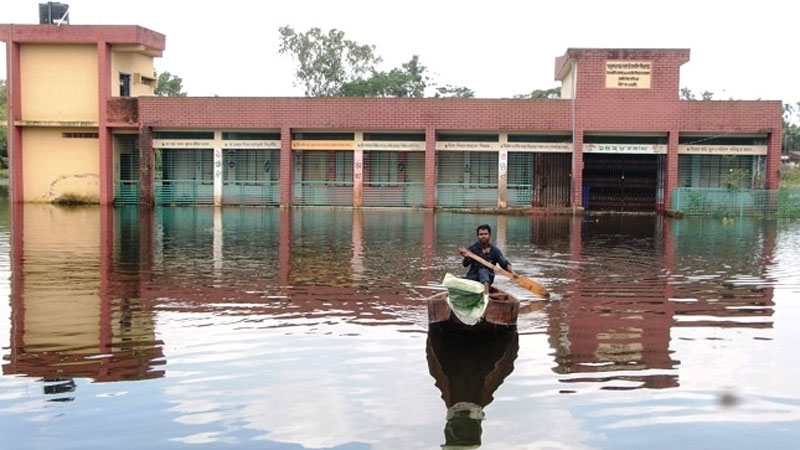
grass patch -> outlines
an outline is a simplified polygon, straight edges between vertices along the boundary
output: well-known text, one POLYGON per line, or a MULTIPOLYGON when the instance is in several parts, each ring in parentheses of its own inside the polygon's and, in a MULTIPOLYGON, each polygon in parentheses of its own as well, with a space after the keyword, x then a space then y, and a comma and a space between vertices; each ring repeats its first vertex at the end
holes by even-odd
POLYGON ((86 196, 76 194, 66 193, 53 200, 52 203, 56 205, 63 206, 76 206, 91 205, 98 204, 97 199, 86 196))
POLYGON ((785 165, 781 167, 780 174, 780 187, 788 189, 800 189, 800 167, 792 167, 785 165))

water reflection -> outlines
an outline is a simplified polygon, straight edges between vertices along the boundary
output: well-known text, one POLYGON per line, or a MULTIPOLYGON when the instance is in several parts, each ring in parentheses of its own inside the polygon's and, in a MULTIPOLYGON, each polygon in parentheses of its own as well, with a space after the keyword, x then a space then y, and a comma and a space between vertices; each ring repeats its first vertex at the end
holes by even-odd
MULTIPOLYGON (((641 404, 644 389, 660 389, 659 398, 648 397, 652 411, 677 411, 669 420, 680 421, 683 414, 715 420, 698 398, 712 398, 713 406, 726 385, 737 390, 736 412, 749 408, 748 420, 761 413, 748 403, 747 384, 772 392, 763 380, 781 378, 781 389, 792 388, 793 379, 777 360, 791 352, 771 341, 777 336, 794 337, 790 304, 775 308, 777 286, 797 290, 796 230, 777 245, 778 222, 743 219, 730 223, 714 220, 672 220, 654 216, 545 217, 472 215, 421 211, 280 208, 77 208, 67 209, 41 205, 12 206, 10 233, 0 227, 0 245, 10 241, 10 276, 9 347, 3 349, 0 409, 3 419, 33 416, 16 408, 34 387, 49 407, 79 405, 71 400, 134 391, 161 426, 155 433, 166 442, 224 442, 251 438, 313 446, 380 445, 389 433, 397 446, 426 448, 440 443, 444 427, 446 445, 475 440, 499 447, 510 434, 520 443, 539 435, 580 448, 582 441, 548 435, 548 427, 523 432, 525 414, 558 412, 584 436, 611 432, 580 429, 604 417, 622 433, 644 424, 653 426, 652 414, 631 412, 624 404, 641 404), (511 259, 516 271, 542 282, 556 295, 544 308, 528 308, 510 342, 480 342, 466 346, 431 333, 428 337, 428 368, 448 409, 464 402, 474 406, 453 409, 448 422, 421 357, 428 325, 423 298, 446 273, 463 271, 456 249, 471 242, 479 223, 491 224, 496 242, 511 259), (125 388, 87 387, 87 381, 124 383, 125 388), (479 422, 480 411, 493 401, 490 420, 479 422), (790 326, 776 327, 777 309, 790 326), (467 425, 467 438, 457 438, 459 425, 467 425), (495 399, 501 382, 508 396, 495 399), (409 415, 399 404, 422 412, 409 415), (332 416, 339 422, 322 427, 332 416), (763 363, 774 364, 765 375, 763 363)), ((777 420, 797 420, 797 407, 781 409, 778 388, 772 398, 761 399, 777 420)), ((509 281, 498 279, 497 284, 530 304, 539 300, 509 281)), ((129 412, 132 420, 147 420, 140 412, 129 412)), ((68 410, 66 416, 80 418, 83 411, 68 410)))
POLYGON ((445 440, 444 448, 472 448, 481 445, 482 423, 485 417, 484 408, 492 402, 494 393, 513 370, 513 364, 519 349, 519 337, 516 331, 489 336, 450 335, 438 327, 433 327, 429 330, 426 350, 429 371, 442 395, 447 410, 444 430, 445 440))
POLYGON ((711 230, 691 231, 691 239, 683 238, 685 223, 652 216, 629 217, 619 216, 600 216, 582 219, 580 233, 572 233, 573 254, 576 264, 566 301, 554 303, 550 309, 549 336, 556 358, 555 372, 564 375, 561 381, 568 384, 591 382, 603 383, 603 389, 671 388, 679 385, 678 361, 674 359, 671 341, 675 327, 719 327, 772 328, 772 291, 763 261, 771 259, 775 230, 774 223, 758 233, 754 230, 736 231, 739 239, 731 240, 731 230, 713 224, 711 230), (744 258, 716 257, 708 252, 711 248, 724 248, 726 252, 751 256, 744 258), (737 261, 737 267, 719 267, 720 261, 737 261), (751 286, 735 281, 743 278, 756 281, 751 286))
POLYGON ((53 379, 86 377, 101 381, 163 377, 163 343, 156 336, 155 316, 159 311, 200 312, 249 317, 245 326, 286 328, 344 321, 364 325, 425 326, 418 298, 447 271, 461 270, 454 249, 470 240, 476 223, 488 222, 495 228, 496 243, 512 256, 516 270, 545 282, 560 297, 534 317, 547 317, 547 330, 555 361, 554 371, 567 383, 602 382, 607 389, 663 388, 678 386, 679 376, 670 341, 676 327, 711 327, 772 328, 773 288, 766 272, 775 243, 775 224, 741 221, 732 228, 721 222, 672 221, 655 216, 573 218, 481 217, 425 212, 376 210, 212 208, 114 209, 84 208, 63 209, 41 205, 15 206, 12 233, 12 348, 3 372, 53 379))
POLYGON ((98 214, 97 208, 79 208, 57 209, 43 205, 13 206, 14 222, 12 230, 11 333, 8 361, 3 367, 3 374, 23 374, 40 378, 48 384, 43 388, 46 394, 58 394, 74 390, 73 378, 89 378, 99 381, 137 380, 163 376, 163 371, 157 368, 163 364, 160 342, 156 339, 152 313, 143 305, 140 284, 125 279, 125 257, 115 267, 112 259, 110 214, 98 214))

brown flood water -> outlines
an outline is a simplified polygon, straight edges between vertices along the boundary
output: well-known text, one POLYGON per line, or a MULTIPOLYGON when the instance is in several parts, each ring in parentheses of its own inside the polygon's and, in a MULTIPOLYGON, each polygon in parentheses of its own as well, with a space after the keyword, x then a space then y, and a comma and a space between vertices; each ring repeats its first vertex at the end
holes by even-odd
POLYGON ((750 219, 669 219, 655 216, 515 217, 401 210, 210 208, 63 208, 39 205, 12 206, 0 205, 0 297, 0 364, 0 449, 276 448, 396 449, 481 447, 491 449, 568 448, 791 448, 800 438, 800 363, 795 349, 800 341, 800 222, 750 219), (479 223, 492 225, 492 237, 520 273, 544 284, 554 295, 546 304, 499 275, 496 284, 523 298, 518 332, 490 339, 458 339, 429 332, 423 297, 435 293, 445 273, 464 274, 457 248, 472 242, 479 223))

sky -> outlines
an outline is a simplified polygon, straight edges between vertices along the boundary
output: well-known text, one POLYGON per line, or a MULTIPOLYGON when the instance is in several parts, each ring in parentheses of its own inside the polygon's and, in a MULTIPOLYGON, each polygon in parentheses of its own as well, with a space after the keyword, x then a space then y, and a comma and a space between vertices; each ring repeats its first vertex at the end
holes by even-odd
MULTIPOLYGON (((561 85, 554 78, 554 60, 569 48, 690 48, 692 58, 681 69, 681 86, 690 88, 698 97, 702 91, 713 91, 715 100, 779 100, 796 105, 800 98, 800 61, 796 20, 800 12, 800 5, 774 0, 752 2, 694 1, 538 1, 406 0, 399 2, 348 0, 261 1, 231 0, 210 3, 170 0, 125 2, 114 0, 61 0, 70 5, 70 24, 110 24, 139 25, 166 35, 166 51, 155 63, 157 72, 169 71, 182 77, 185 90, 191 96, 303 96, 302 86, 296 83, 292 58, 278 53, 279 41, 278 28, 286 24, 301 32, 313 27, 344 30, 346 37, 361 44, 371 44, 385 61, 379 68, 386 71, 408 61, 416 53, 436 83, 470 87, 478 97, 501 98, 561 85)), ((37 23, 38 0, 0 0, 0 23, 37 23)), ((5 58, 0 63, 0 76, 5 77, 5 58)))

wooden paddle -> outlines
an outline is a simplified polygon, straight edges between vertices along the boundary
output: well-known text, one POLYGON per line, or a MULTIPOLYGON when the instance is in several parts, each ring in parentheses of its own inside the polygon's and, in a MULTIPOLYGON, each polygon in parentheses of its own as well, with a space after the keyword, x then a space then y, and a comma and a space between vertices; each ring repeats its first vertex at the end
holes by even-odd
POLYGON ((541 297, 549 298, 550 295, 546 288, 540 284, 528 278, 507 271, 498 266, 493 265, 484 259, 466 249, 463 249, 467 256, 487 267, 509 278, 514 281, 520 286, 541 297))

